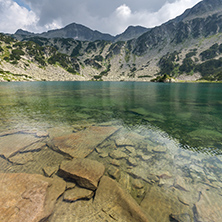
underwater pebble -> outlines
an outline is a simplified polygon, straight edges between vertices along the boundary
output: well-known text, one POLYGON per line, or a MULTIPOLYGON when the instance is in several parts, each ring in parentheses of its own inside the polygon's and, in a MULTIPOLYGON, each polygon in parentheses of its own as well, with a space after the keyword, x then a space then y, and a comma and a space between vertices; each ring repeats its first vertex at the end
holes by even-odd
POLYGON ((109 154, 110 157, 114 159, 121 159, 126 158, 129 156, 127 154, 123 152, 118 150, 115 150, 109 154))
POLYGON ((110 176, 113 178, 118 180, 120 177, 120 170, 116 167, 114 166, 110 166, 107 171, 107 172, 109 175, 110 176))
POLYGON ((136 166, 139 164, 137 162, 134 158, 130 157, 128 159, 128 163, 131 165, 136 166))
POLYGON ((152 151, 156 153, 165 153, 167 151, 166 147, 162 146, 157 146, 153 148, 152 151))
POLYGON ((113 160, 109 163, 115 166, 120 166, 120 162, 118 160, 114 159, 111 159, 113 160))
POLYGON ((139 179, 134 179, 132 182, 132 186, 137 189, 142 189, 144 187, 144 183, 139 179))

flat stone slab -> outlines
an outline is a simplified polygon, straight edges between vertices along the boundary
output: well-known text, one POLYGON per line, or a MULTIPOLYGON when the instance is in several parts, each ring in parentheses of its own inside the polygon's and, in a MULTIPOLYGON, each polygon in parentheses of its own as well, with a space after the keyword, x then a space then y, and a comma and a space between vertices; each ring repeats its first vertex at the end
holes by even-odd
POLYGON ((113 216, 113 218, 117 221, 142 221, 144 222, 153 221, 149 216, 145 215, 142 209, 132 197, 124 190, 121 187, 117 182, 108 177, 104 176, 103 176, 101 180, 95 196, 93 204, 102 209, 102 211, 109 215, 113 216))
POLYGON ((117 131, 120 128, 116 127, 109 127, 91 126, 85 130, 75 133, 59 137, 57 137, 52 140, 52 144, 53 148, 69 155, 74 158, 84 158, 90 154, 93 150, 107 138, 117 131))
POLYGON ((11 134, 13 135, 9 135, 1 137, 0 138, 0 155, 4 156, 6 159, 11 157, 17 153, 18 152, 24 149, 34 143, 35 143, 39 141, 39 138, 29 134, 11 134))
POLYGON ((65 161, 60 165, 59 174, 61 176, 65 178, 74 179, 79 186, 89 189, 94 190, 97 188, 99 180, 103 176, 105 169, 104 165, 103 164, 93 160, 87 159, 74 159, 71 161, 65 161))
POLYGON ((0 221, 4 222, 8 221, 12 222, 16 222, 20 221, 25 222, 33 222, 44 221, 52 214, 55 203, 58 197, 65 191, 66 183, 62 179, 58 178, 47 178, 41 175, 33 174, 17 173, 19 174, 0 174, 0 221))
POLYGON ((91 190, 86 189, 78 187, 76 187, 73 189, 67 190, 64 195, 64 196, 63 200, 68 202, 72 202, 83 199, 88 199, 88 200, 92 198, 94 194, 95 193, 91 190))
POLYGON ((207 221, 221 222, 222 220, 222 196, 210 191, 202 191, 200 199, 195 205, 196 211, 196 216, 198 220, 198 221, 209 222, 207 221))
POLYGON ((9 161, 14 163, 17 164, 22 165, 27 163, 28 162, 33 161, 34 157, 33 159, 33 154, 29 152, 27 153, 19 154, 21 153, 19 153, 14 156, 10 158, 9 157, 9 161))
POLYGON ((143 200, 140 205, 145 211, 147 213, 155 220, 153 221, 169 222, 169 219, 170 215, 180 215, 187 214, 191 219, 193 213, 188 206, 182 204, 174 194, 174 192, 169 189, 167 190, 163 188, 163 189, 157 186, 153 185, 146 194, 143 200))

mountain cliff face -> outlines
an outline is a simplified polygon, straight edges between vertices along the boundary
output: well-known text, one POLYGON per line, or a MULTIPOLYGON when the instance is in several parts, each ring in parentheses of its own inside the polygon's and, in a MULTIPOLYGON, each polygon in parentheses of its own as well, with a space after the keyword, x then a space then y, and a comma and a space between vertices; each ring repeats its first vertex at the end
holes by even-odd
POLYGON ((34 79, 55 80, 68 80, 72 79, 130 81, 148 81, 155 79, 154 81, 165 81, 173 78, 185 80, 194 80, 201 79, 218 81, 222 79, 222 0, 204 0, 192 8, 187 10, 181 15, 157 27, 151 29, 147 29, 142 27, 129 27, 125 32, 118 36, 114 37, 97 32, 80 25, 72 24, 62 29, 51 31, 37 35, 32 33, 28 33, 22 30, 18 30, 15 36, 20 36, 24 41, 20 42, 4 35, 1 38, 0 58, 3 73, 13 70, 13 73, 22 74, 33 77, 34 79), (52 70, 56 75, 48 77, 47 70, 52 70), (40 77, 35 74, 38 73, 46 73, 40 77), (81 41, 77 39, 83 39, 88 41, 81 41))

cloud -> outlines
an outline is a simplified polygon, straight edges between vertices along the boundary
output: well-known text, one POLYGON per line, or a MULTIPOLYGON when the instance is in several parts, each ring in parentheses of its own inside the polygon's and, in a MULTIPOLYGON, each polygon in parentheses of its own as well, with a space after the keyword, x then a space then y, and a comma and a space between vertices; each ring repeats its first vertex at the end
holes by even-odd
POLYGON ((38 19, 33 11, 29 11, 27 8, 20 6, 16 3, 11 0, 0 0, 0 31, 4 32, 13 33, 19 28, 30 29, 32 29, 34 24, 36 24, 38 19))
POLYGON ((116 9, 114 13, 108 18, 104 19, 103 22, 106 23, 106 27, 112 27, 113 32, 116 33, 120 33, 124 31, 129 25, 139 25, 151 28, 152 27, 160 25, 165 22, 176 17, 177 16, 182 14, 186 9, 191 7, 195 5, 195 4, 199 2, 199 0, 177 0, 174 2, 166 2, 158 11, 154 12, 149 11, 146 9, 141 9, 137 11, 133 11, 130 7, 125 4, 122 5, 117 8, 116 9))
POLYGON ((201 0, 159 0, 155 1, 151 0, 126 0, 128 1, 121 0, 117 1, 103 0, 93 0, 95 1, 83 0, 79 1, 75 0, 16 0, 21 4, 19 5, 12 0, 0 0, 0 29, 5 32, 13 32, 17 29, 20 28, 35 32, 42 32, 51 29, 61 28, 73 22, 82 24, 92 29, 107 33, 113 34, 113 35, 121 33, 130 25, 139 25, 147 27, 153 27, 169 20, 181 14, 187 8, 191 7, 201 0))

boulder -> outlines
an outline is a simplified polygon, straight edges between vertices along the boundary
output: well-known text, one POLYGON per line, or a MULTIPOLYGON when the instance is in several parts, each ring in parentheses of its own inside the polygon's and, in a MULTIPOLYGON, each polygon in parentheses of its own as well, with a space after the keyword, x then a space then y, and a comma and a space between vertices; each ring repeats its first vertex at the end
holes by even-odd
POLYGON ((59 151, 63 153, 65 153, 74 158, 84 158, 90 154, 93 150, 107 138, 109 137, 119 129, 120 128, 114 127, 107 127, 91 126, 85 130, 74 133, 67 135, 53 138, 52 141, 52 148, 59 151))
POLYGON ((149 216, 145 215, 143 211, 139 205, 137 203, 127 192, 123 190, 117 182, 110 178, 105 176, 104 175, 101 179, 98 189, 97 189, 93 204, 95 205, 108 215, 113 215, 117 221, 124 221, 133 222, 133 221, 137 222, 139 221, 144 222, 153 221, 149 216))
POLYGON ((71 161, 65 161, 60 165, 59 174, 61 176, 68 179, 74 179, 79 186, 89 189, 94 190, 97 188, 99 180, 103 176, 105 169, 104 165, 96 161, 88 159, 74 159, 71 161))
POLYGON ((1 137, 0 138, 0 155, 4 156, 6 159, 11 157, 15 155, 18 152, 35 143, 39 141, 39 138, 29 134, 11 134, 13 135, 8 135, 1 137))
POLYGON ((50 179, 52 178, 47 178, 41 175, 33 174, 17 173, 19 174, 0 174, 0 221, 5 222, 9 221, 12 222, 22 221, 23 222, 36 222, 45 220, 52 214, 54 206, 58 197, 65 191, 66 183, 62 179, 58 178, 50 179))

